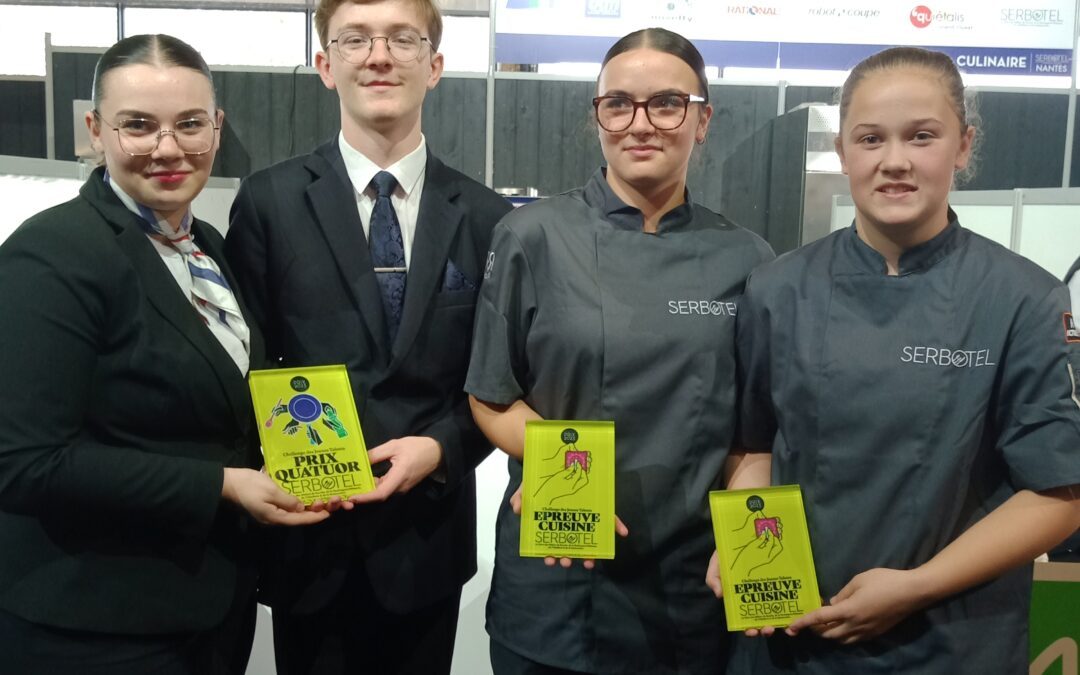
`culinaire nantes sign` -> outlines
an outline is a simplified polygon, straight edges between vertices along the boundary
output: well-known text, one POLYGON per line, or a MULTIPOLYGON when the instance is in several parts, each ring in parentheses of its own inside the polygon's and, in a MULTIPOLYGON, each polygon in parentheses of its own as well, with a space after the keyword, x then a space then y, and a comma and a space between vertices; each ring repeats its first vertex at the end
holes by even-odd
POLYGON ((260 421, 259 430, 267 472, 284 489, 308 504, 318 500, 326 501, 335 496, 343 498, 373 490, 375 486, 346 370, 343 365, 304 368, 252 371, 249 380, 256 416, 260 421))
POLYGON ((800 488, 796 485, 767 488, 710 492, 710 505, 717 548, 728 630, 738 631, 765 626, 781 627, 821 605, 800 488))
POLYGON ((614 558, 614 423, 606 421, 548 421, 527 422, 523 473, 520 554, 526 557, 558 557, 604 559, 614 558))

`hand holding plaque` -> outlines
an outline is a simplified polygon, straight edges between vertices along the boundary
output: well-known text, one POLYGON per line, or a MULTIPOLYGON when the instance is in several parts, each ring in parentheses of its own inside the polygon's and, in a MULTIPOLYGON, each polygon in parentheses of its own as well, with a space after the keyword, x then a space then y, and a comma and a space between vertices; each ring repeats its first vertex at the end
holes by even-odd
POLYGON ((804 614, 820 607, 820 600, 800 490, 797 485, 745 490, 715 491, 710 493, 710 504, 717 547, 717 569, 722 587, 728 627, 731 631, 785 626, 804 614))
POLYGON ((375 486, 345 366, 324 366, 320 367, 251 371, 249 382, 257 417, 262 420, 259 430, 267 472, 278 485, 307 504, 332 511, 348 497, 373 490, 375 486))
POLYGON ((614 425, 611 421, 527 421, 521 499, 521 522, 520 555, 528 557, 545 557, 553 565, 556 558, 563 559, 563 566, 569 566, 571 558, 609 559, 614 557, 614 541, 616 518, 614 512, 614 425))

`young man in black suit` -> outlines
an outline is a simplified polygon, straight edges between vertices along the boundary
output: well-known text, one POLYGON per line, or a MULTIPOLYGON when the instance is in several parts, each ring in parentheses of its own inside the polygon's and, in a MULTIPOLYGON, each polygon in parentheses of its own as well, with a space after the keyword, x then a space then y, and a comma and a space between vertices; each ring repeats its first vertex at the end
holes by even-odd
POLYGON ((322 48, 315 61, 322 80, 340 99, 341 134, 309 155, 288 160, 246 178, 234 203, 226 251, 243 293, 266 336, 268 355, 285 367, 346 363, 378 483, 377 491, 353 498, 356 506, 307 531, 277 535, 267 557, 263 599, 273 606, 276 658, 280 674, 352 672, 449 673, 462 584, 475 573, 475 490, 473 470, 492 449, 473 423, 462 388, 470 354, 474 307, 492 228, 510 206, 488 188, 447 167, 428 152, 421 130, 421 107, 427 91, 438 85, 444 58, 437 52, 442 20, 431 0, 321 0, 315 17, 322 48))

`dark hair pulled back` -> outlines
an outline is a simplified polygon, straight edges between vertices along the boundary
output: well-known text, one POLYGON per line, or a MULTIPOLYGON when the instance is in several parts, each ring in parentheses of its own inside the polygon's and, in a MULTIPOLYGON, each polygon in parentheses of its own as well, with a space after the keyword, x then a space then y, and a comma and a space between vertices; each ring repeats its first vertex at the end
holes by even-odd
POLYGON ((177 66, 192 69, 204 75, 210 83, 213 93, 213 79, 210 69, 199 52, 182 40, 165 34, 143 34, 127 37, 117 42, 100 57, 95 67, 93 82, 93 100, 95 108, 100 107, 103 92, 102 83, 105 75, 112 70, 129 65, 177 66))

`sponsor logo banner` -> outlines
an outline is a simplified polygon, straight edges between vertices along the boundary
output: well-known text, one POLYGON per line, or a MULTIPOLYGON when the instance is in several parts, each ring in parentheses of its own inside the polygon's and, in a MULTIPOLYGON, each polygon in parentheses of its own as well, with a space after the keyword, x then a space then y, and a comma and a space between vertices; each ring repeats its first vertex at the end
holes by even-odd
MULTIPOLYGON (((936 46, 932 48, 952 56, 961 72, 1013 75, 1069 76, 1072 71, 1072 51, 1064 49, 1021 49, 936 46)), ((779 65, 784 68, 802 68, 826 70, 848 70, 863 59, 889 46, 884 45, 805 44, 780 44, 779 65)))
POLYGON ((645 26, 661 26, 678 32, 694 42, 711 67, 849 69, 862 58, 890 45, 905 44, 948 52, 966 72, 1067 77, 1072 73, 1073 25, 1076 15, 1076 4, 1062 0, 946 0, 941 5, 933 0, 911 0, 907 3, 876 3, 865 0, 828 0, 805 3, 801 0, 766 0, 762 2, 719 2, 706 0, 497 0, 495 8, 495 59, 502 63, 600 62, 609 47, 621 36, 645 26))

